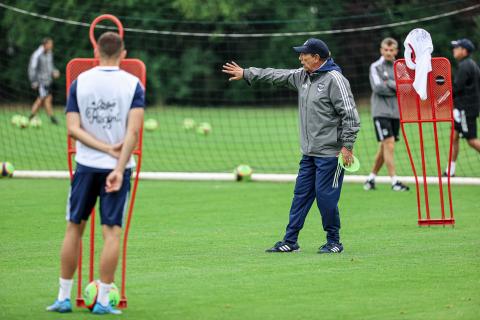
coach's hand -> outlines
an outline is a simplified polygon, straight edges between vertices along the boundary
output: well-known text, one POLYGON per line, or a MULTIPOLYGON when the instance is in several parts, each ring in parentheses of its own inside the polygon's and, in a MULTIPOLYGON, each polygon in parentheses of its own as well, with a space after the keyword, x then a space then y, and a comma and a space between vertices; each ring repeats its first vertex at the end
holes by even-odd
POLYGON ((38 89, 39 85, 38 82, 32 82, 31 86, 33 90, 34 88, 34 90, 38 89))
POLYGON ((123 181, 123 173, 115 169, 107 176, 105 189, 107 193, 119 191, 122 185, 123 181))
POLYGON ((223 67, 222 72, 226 73, 232 76, 232 77, 229 78, 229 81, 235 80, 239 80, 243 79, 243 73, 244 69, 239 66, 238 64, 233 61, 230 63, 227 62, 227 63, 223 65, 223 67))
POLYGON ((343 162, 344 166, 349 166, 352 164, 353 160, 353 152, 344 147, 342 147, 341 152, 343 158, 343 162))
POLYGON ((112 156, 113 157, 118 159, 120 156, 121 150, 123 145, 123 141, 122 143, 118 143, 110 146, 109 151, 108 149, 108 154, 112 156))

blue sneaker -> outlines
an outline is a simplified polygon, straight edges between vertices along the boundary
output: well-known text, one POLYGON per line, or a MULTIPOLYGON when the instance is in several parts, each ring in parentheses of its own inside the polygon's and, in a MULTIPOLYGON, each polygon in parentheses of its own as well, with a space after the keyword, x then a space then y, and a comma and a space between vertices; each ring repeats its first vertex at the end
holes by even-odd
POLYGON ((114 308, 109 304, 108 306, 104 306, 97 302, 94 306, 92 312, 92 313, 97 314, 112 314, 119 315, 123 312, 114 308))
POLYGON ((54 304, 53 304, 45 309, 48 311, 54 312, 65 313, 72 312, 72 306, 70 300, 71 299, 67 299, 63 301, 55 300, 54 304))

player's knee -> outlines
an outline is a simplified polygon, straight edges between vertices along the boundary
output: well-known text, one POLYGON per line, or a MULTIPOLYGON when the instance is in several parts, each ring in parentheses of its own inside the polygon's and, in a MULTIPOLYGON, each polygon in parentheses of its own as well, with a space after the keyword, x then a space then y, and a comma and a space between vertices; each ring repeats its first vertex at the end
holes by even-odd
POLYGON ((393 149, 394 147, 395 142, 394 137, 388 137, 382 141, 382 147, 385 149, 393 149))
POLYGON ((85 222, 87 221, 81 221, 80 223, 76 223, 71 221, 69 221, 67 225, 66 234, 72 236, 77 237, 81 237, 85 228, 85 222))
POLYGON ((478 139, 474 138, 470 139, 468 139, 467 142, 469 146, 474 147, 480 143, 480 141, 478 139))
POLYGON ((114 225, 113 226, 109 225, 103 225, 102 227, 103 231, 103 235, 105 240, 115 241, 119 241, 121 238, 122 231, 121 227, 114 225))

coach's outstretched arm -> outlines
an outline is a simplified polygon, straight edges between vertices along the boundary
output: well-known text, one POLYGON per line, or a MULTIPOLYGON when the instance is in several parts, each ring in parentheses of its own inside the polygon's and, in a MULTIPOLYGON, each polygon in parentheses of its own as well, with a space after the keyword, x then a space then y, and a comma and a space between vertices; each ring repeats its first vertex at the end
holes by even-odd
POLYGON ((129 111, 128 119, 127 130, 125 138, 117 164, 116 168, 109 174, 106 180, 106 188, 105 188, 107 192, 114 192, 120 189, 122 185, 125 168, 132 154, 132 153, 138 142, 140 132, 144 117, 144 108, 134 108, 129 111))
POLYGON ((278 86, 286 86, 293 89, 298 89, 300 81, 300 74, 303 69, 282 69, 264 68, 266 69, 252 67, 245 69, 241 68, 238 64, 232 61, 231 63, 226 63, 223 67, 222 73, 223 72, 233 76, 229 78, 230 81, 244 79, 250 85, 256 82, 263 82, 278 86))

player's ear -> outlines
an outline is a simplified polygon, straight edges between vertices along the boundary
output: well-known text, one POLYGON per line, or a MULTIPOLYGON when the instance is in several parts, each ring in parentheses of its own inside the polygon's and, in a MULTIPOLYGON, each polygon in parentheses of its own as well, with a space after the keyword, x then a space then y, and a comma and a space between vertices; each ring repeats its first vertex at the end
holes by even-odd
POLYGON ((120 57, 120 60, 122 60, 126 58, 127 54, 127 50, 122 50, 120 57))
POLYGON ((98 59, 100 58, 100 54, 98 48, 94 48, 94 56, 97 60, 98 59))

